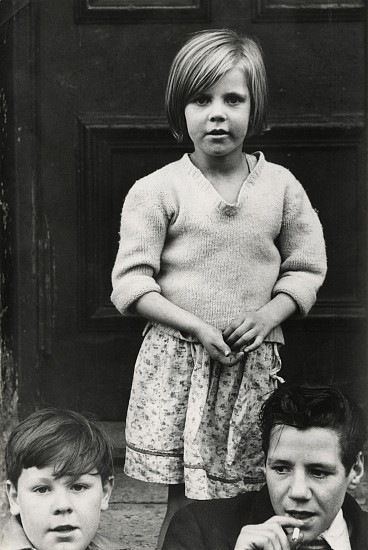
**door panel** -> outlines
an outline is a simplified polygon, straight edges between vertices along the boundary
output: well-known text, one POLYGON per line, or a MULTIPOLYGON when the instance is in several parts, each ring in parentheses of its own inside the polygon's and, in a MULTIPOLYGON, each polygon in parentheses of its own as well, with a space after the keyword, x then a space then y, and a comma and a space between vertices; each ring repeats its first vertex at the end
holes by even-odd
MULTIPOLYGON (((124 196, 136 179, 181 156, 188 148, 176 144, 165 123, 163 100, 167 74, 172 59, 187 33, 204 28, 227 26, 258 37, 263 47, 270 82, 271 102, 270 131, 246 144, 246 151, 263 150, 268 159, 288 167, 304 185, 324 224, 329 262, 329 275, 308 320, 287 322, 285 328, 287 343, 283 355, 285 379, 335 381, 363 402, 367 391, 366 282, 366 198, 364 140, 364 27, 361 3, 335 3, 335 9, 327 11, 315 1, 313 11, 308 11, 306 2, 279 3, 271 0, 249 0, 192 2, 191 20, 175 12, 175 0, 167 2, 176 15, 165 21, 142 10, 142 2, 136 2, 135 18, 124 18, 125 0, 106 18, 97 18, 84 1, 65 0, 57 5, 49 0, 33 2, 36 55, 36 95, 38 158, 37 232, 43 235, 44 275, 38 279, 44 314, 39 320, 39 358, 36 406, 48 404, 95 412, 102 420, 121 420, 125 418, 135 358, 139 348, 144 321, 135 317, 122 318, 110 303, 110 274, 118 244, 119 218, 124 196)), ((23 215, 21 203, 17 215, 23 215)))

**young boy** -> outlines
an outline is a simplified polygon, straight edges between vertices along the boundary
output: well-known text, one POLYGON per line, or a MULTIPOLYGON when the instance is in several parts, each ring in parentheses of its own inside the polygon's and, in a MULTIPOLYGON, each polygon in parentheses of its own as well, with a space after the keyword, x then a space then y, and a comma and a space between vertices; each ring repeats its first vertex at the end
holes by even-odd
POLYGON ((265 458, 266 486, 258 492, 248 492, 234 498, 198 502, 187 506, 176 513, 171 522, 165 539, 164 550, 288 550, 297 548, 341 550, 368 550, 368 515, 346 491, 356 489, 363 475, 363 446, 366 430, 359 411, 352 401, 335 388, 328 386, 296 386, 288 388, 283 385, 273 393, 263 405, 261 417, 261 431, 265 458))
POLYGON ((0 546, 1 550, 117 550, 119 547, 97 532, 101 510, 107 510, 113 484, 113 462, 111 445, 97 423, 75 412, 53 409, 43 409, 32 414, 15 428, 11 434, 5 452, 7 475, 6 488, 10 506, 11 517, 6 526, 0 546))

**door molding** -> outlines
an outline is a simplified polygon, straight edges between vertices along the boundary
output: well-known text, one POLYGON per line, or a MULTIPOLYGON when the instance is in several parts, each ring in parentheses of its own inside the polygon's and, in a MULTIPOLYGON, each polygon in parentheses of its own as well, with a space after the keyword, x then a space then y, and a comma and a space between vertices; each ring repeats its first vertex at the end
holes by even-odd
POLYGON ((18 377, 19 413, 22 418, 37 408, 39 401, 39 375, 40 363, 39 344, 40 328, 39 305, 40 291, 38 246, 40 237, 39 206, 40 195, 37 130, 37 92, 36 63, 37 7, 34 3, 17 1, 14 5, 14 16, 8 23, 8 32, 12 37, 12 59, 9 69, 12 75, 13 94, 12 101, 14 106, 12 124, 13 142, 8 161, 11 167, 12 177, 9 182, 12 204, 11 228, 14 251, 13 262, 14 280, 12 288, 10 305, 13 324, 11 328, 14 340, 14 348, 15 365, 18 377))
POLYGON ((328 2, 321 0, 289 0, 285 3, 278 0, 252 0, 253 16, 253 21, 257 23, 296 21, 294 22, 317 22, 328 21, 332 22, 343 21, 362 21, 364 18, 364 0, 337 0, 328 2))
POLYGON ((209 22, 211 18, 211 0, 132 0, 75 0, 74 7, 75 19, 76 23, 105 23, 110 24, 133 23, 148 23, 159 22, 182 23, 209 22))

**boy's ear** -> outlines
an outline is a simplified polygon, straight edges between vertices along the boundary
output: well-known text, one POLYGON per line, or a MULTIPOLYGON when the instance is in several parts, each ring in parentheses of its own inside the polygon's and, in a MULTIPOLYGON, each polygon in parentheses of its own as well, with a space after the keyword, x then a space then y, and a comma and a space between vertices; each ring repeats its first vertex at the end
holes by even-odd
POLYGON ((9 480, 7 480, 6 483, 6 493, 9 501, 10 509, 11 514, 15 516, 20 514, 20 510, 18 502, 18 494, 17 489, 13 483, 9 480))
POLYGON ((101 510, 107 510, 108 508, 109 502, 111 495, 114 483, 114 476, 110 476, 105 482, 103 485, 103 496, 101 504, 101 510))
POLYGON ((352 467, 350 472, 349 475, 350 480, 348 488, 352 490, 356 489, 359 484, 364 473, 364 460, 363 453, 359 452, 355 463, 352 467))

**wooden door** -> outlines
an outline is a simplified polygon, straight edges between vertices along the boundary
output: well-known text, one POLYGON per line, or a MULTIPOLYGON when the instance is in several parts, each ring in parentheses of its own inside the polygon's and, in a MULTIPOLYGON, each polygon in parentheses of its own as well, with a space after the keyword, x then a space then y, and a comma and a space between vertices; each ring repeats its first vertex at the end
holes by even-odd
MULTIPOLYGON (((33 64, 31 98, 35 116, 30 134, 21 137, 34 144, 35 180, 22 176, 28 199, 16 198, 16 250, 17 292, 24 302, 25 286, 35 290, 26 304, 32 315, 26 315, 19 297, 16 310, 23 332, 18 347, 21 413, 45 404, 95 412, 101 419, 112 421, 125 419, 135 358, 141 342, 142 319, 121 317, 110 302, 110 274, 117 248, 120 211, 125 194, 136 179, 181 156, 185 148, 176 144, 168 131, 164 115, 163 97, 169 65, 186 35, 199 29, 229 27, 258 37, 264 50, 271 92, 271 131, 245 144, 248 151, 262 149, 268 159, 289 167, 304 185, 321 218, 326 235, 329 270, 327 280, 308 319, 285 323, 287 345, 282 353, 285 379, 336 382, 363 402, 367 389, 366 275, 366 197, 364 139, 364 21, 362 1, 324 2, 261 0, 144 0, 62 0, 33 0, 20 10, 14 25, 26 18, 27 43, 33 64), (32 212, 35 226, 31 235, 21 228, 21 220, 32 212), (24 268, 34 270, 26 284, 24 268), (33 242, 27 248, 23 245, 25 237, 33 242), (33 352, 28 356, 31 341, 33 352)), ((18 77, 17 89, 27 95, 25 81, 18 77)), ((27 113, 26 105, 18 100, 19 116, 27 113)))

